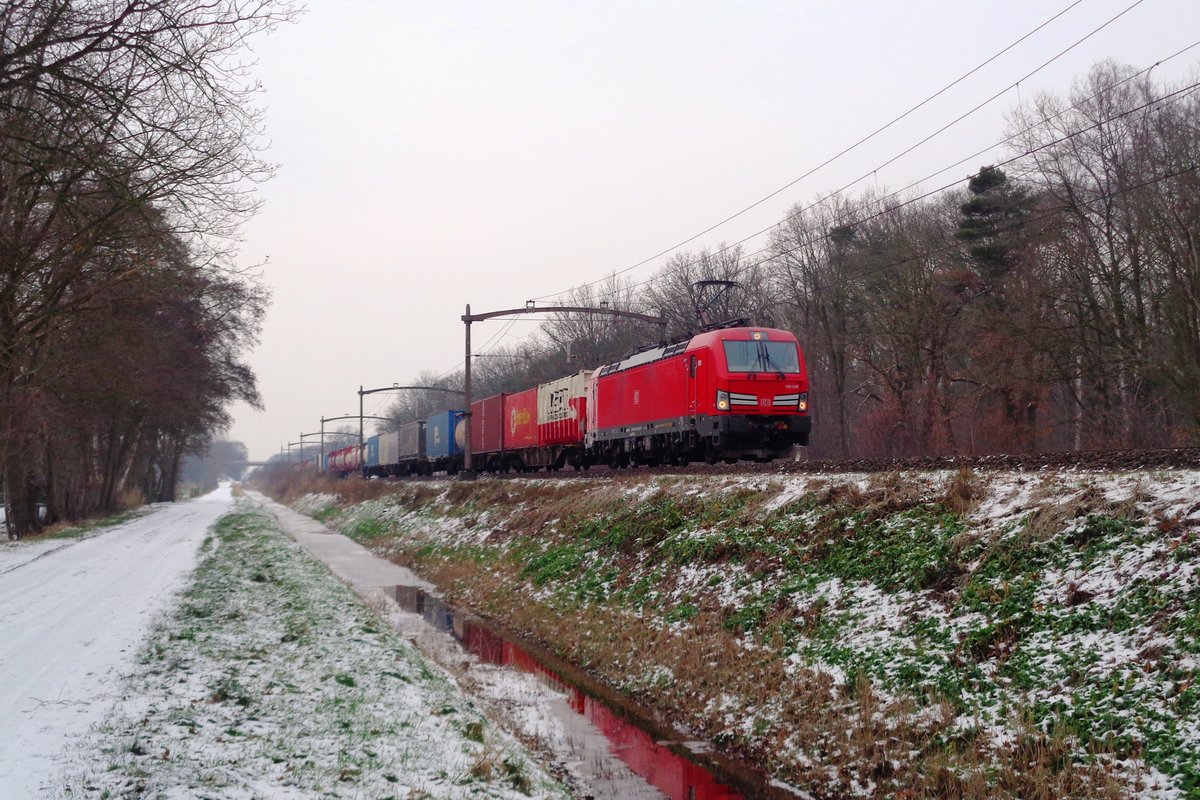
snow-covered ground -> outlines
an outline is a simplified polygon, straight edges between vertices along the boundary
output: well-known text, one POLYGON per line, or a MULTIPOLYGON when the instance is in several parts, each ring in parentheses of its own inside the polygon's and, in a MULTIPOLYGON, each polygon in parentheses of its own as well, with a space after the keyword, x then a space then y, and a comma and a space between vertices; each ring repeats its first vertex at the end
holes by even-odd
POLYGON ((156 506, 148 515, 83 538, 0 544, 0 800, 28 800, 50 789, 77 742, 112 706, 120 676, 128 668, 157 615, 171 603, 196 563, 198 548, 210 526, 231 507, 231 491, 225 487, 197 501, 156 506))
POLYGON ((613 685, 652 695, 660 708, 691 713, 695 729, 760 749, 764 761, 783 764, 786 780, 843 797, 945 792, 919 782, 929 764, 950 755, 949 772, 997 792, 1005 774, 1042 783, 1044 792, 1161 800, 1196 797, 1200 733, 1195 714, 1200 623, 1200 470, 1164 470, 1115 473, 1049 469, 1038 472, 949 472, 715 477, 621 476, 611 481, 477 481, 470 490, 452 482, 399 486, 377 499, 343 503, 329 493, 308 495, 295 503, 385 555, 414 565, 464 607, 482 608, 511 627, 532 631, 613 685), (1025 743, 1046 740, 1066 748, 1071 760, 1035 761, 1025 743), (693 647, 698 638, 719 644, 727 631, 737 636, 731 647, 693 647), (829 707, 813 703, 827 690, 829 707))
MULTIPOLYGON (((483 662, 478 656, 465 650, 447 628, 458 627, 461 640, 462 618, 449 622, 443 617, 435 625, 425 615, 401 609, 390 590, 400 587, 433 591, 433 586, 402 567, 377 557, 361 545, 328 529, 325 525, 252 491, 249 496, 274 515, 280 527, 387 619, 391 625, 426 656, 449 672, 457 683, 491 717, 536 751, 553 772, 573 787, 575 796, 635 800, 663 800, 667 795, 649 781, 656 777, 663 784, 675 775, 647 775, 646 770, 636 773, 625 762, 643 752, 628 741, 610 741, 597 725, 572 706, 573 689, 554 680, 546 670, 526 671, 535 661, 528 657, 526 669, 483 662)), ((667 772, 671 757, 663 755, 658 762, 643 757, 642 761, 667 772)), ((310 510, 336 498, 333 494, 310 499, 310 510)), ((687 773, 695 777, 698 767, 687 773)))

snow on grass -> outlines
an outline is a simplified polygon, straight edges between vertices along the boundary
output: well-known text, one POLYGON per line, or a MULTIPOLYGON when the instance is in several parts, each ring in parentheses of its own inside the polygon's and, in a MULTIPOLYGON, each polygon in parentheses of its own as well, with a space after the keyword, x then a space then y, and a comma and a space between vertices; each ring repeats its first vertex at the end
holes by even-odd
POLYGON ((72 525, 62 525, 32 539, 20 539, 16 540, 0 539, 0 575, 14 570, 32 561, 60 550, 73 544, 79 540, 99 535, 137 520, 151 513, 165 504, 153 504, 109 517, 72 525))
POLYGON ((560 797, 565 793, 525 756, 521 748, 491 725, 440 669, 431 666, 401 637, 355 599, 351 592, 278 532, 268 515, 244 505, 216 527, 220 548, 208 543, 193 583, 174 612, 156 628, 127 683, 117 711, 101 725, 61 790, 59 797, 267 798, 454 797, 560 797))
MULTIPOLYGON (((493 558, 515 559, 527 601, 587 618, 591 607, 685 640, 717 614, 719 625, 739 639, 739 653, 778 658, 790 679, 817 675, 834 706, 869 684, 876 717, 932 733, 934 753, 964 741, 995 763, 986 769, 1017 763, 1032 734, 1066 743, 1068 759, 1086 767, 1097 763, 1125 778, 1130 794, 1141 797, 1196 796, 1200 767, 1200 689, 1195 684, 1200 632, 1200 471, 1176 470, 1151 473, 912 473, 883 475, 728 477, 700 480, 654 477, 578 487, 590 500, 588 516, 574 514, 570 506, 551 506, 552 525, 526 530, 521 519, 539 508, 534 491, 511 490, 525 501, 489 509, 452 503, 444 490, 437 502, 400 510, 393 519, 398 537, 376 546, 412 553, 416 547, 449 560, 466 555, 494 570, 493 558)), ((788 744, 771 757, 811 775, 811 740, 796 739, 763 704, 726 692, 699 710, 717 730, 751 745, 775 735, 788 744)), ((602 667, 612 683, 647 693, 666 675, 644 650, 637 657, 615 654, 602 667)), ((849 795, 887 789, 872 778, 869 763, 830 766, 830 786, 849 795)), ((896 774, 912 769, 916 751, 902 756, 896 774)))
POLYGON ((335 505, 339 499, 337 495, 330 493, 313 493, 300 498, 293 505, 294 510, 307 515, 313 516, 317 516, 328 509, 335 505))

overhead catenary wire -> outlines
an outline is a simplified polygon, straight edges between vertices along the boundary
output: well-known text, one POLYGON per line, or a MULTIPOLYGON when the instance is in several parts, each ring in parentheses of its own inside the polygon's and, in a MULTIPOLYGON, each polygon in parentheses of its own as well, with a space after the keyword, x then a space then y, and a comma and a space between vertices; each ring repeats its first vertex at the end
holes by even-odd
MULTIPOLYGON (((957 186, 962 182, 978 176, 979 171, 905 199, 901 202, 886 206, 884 204, 932 177, 942 174, 961 164, 1027 133, 1037 126, 1031 126, 1000 142, 959 161, 901 189, 879 198, 875 203, 881 210, 849 221, 847 225, 860 225, 957 186)), ((1130 109, 1125 110, 1085 127, 993 164, 994 168, 1008 166, 1038 152, 1125 117, 1163 103, 1179 100, 1200 87, 1200 83, 1193 83, 1130 109)), ((827 201, 830 196, 826 196, 789 215, 782 221, 723 248, 717 252, 723 252, 782 225, 827 201)), ((771 250, 769 245, 737 258, 745 264, 727 277, 734 278, 760 263, 750 260, 771 250)), ((1169 59, 1161 59, 1153 65, 1114 85, 1119 86, 1151 70, 1169 59)), ((1050 118, 1056 118, 1099 96, 1098 92, 1050 118)), ((651 276, 641 281, 624 287, 629 289, 653 283, 657 276, 651 276)), ((827 240, 831 234, 827 232, 808 241, 808 245, 827 240)), ((1167 58, 1172 58, 1199 46, 1199 41, 1167 58)))
MULTIPOLYGON (((1112 123, 1130 115, 1167 102, 1173 102, 1184 98, 1200 89, 1200 82, 1196 82, 1136 107, 1126 110, 1016 155, 1009 159, 993 165, 998 167, 1007 166, 1088 132, 1112 123)), ((860 219, 849 222, 850 225, 858 225, 930 197, 957 185, 959 180, 910 198, 860 219)), ((1096 199, 1109 198, 1193 171, 1197 168, 1193 166, 1161 176, 1144 183, 1102 196, 1096 199)), ((747 263, 737 271, 735 275, 761 264, 792 253, 799 248, 790 248, 769 256, 761 261, 747 263)), ((806 246, 830 239, 832 232, 826 232, 806 242, 806 246)), ((747 259, 768 252, 768 247, 743 257, 747 259)), ((1022 221, 1023 225, 1038 221, 1045 217, 1041 216, 1022 221)), ((1070 207, 1065 207, 1052 213, 1061 213, 1070 207)), ((980 173, 976 172, 967 178, 978 177, 980 173)))
MULTIPOLYGON (((1055 21, 1080 4, 1081 0, 1072 3, 978 65, 891 120, 786 184, 718 222, 672 246, 627 267, 608 273, 602 278, 581 284, 574 288, 587 288, 645 265, 684 246, 761 205, 853 151, 895 125, 1017 46, 1055 21)), ((1129 6, 1028 74, 1002 91, 999 96, 1036 74, 1144 2, 1146 0, 1135 0, 1129 6)), ((993 97, 953 122, 947 128, 961 121, 997 98, 993 97)), ((572 289, 566 289, 532 298, 538 300, 557 296, 572 289)), ((932 135, 944 132, 945 128, 932 135)))
MULTIPOLYGON (((1195 82, 1131 108, 1127 109, 1029 149, 993 165, 997 167, 1006 166, 1136 113, 1170 102, 1178 101, 1200 90, 1200 82, 1195 82)), ((800 249, 829 239, 832 234, 827 231, 806 240, 803 245, 777 251, 760 260, 752 261, 754 257, 768 252, 770 246, 738 258, 742 265, 728 277, 736 277, 748 270, 787 256, 800 249)), ((897 192, 879 200, 880 210, 848 222, 849 225, 860 225, 937 194, 958 185, 962 179, 956 180, 886 207, 881 207, 887 199, 897 197, 897 192)), ((1194 165, 1087 201, 1085 205, 1113 197, 1194 171, 1198 168, 1194 165)), ((962 246, 956 243, 952 245, 923 252, 869 271, 863 274, 871 274, 906 264, 918 259, 940 254, 962 246)), ((1062 207, 1038 216, 1021 221, 1020 225, 1032 224, 1065 212, 1071 207, 1062 207)), ((1153 65, 1127 78, 1116 85, 1125 83, 1163 63, 1169 59, 1160 59, 1153 65)), ((462 368, 461 361, 439 376, 439 380, 462 368)), ((1200 45, 1199 41, 1167 58, 1173 58, 1200 45)), ((627 288, 634 288, 651 282, 656 278, 652 276, 627 288)), ((1087 98, 1061 112, 1056 117, 1071 110, 1091 98, 1087 98)), ((1033 128, 1027 128, 1009 139, 1022 135, 1033 128)), ((519 318, 508 318, 511 327, 519 318)), ((978 176, 978 171, 966 179, 978 176)), ((934 174, 947 171, 949 167, 934 174)))
MULTIPOLYGON (((1083 201, 1077 205, 1087 206, 1118 197, 1123 194, 1151 186, 1176 177, 1200 170, 1200 165, 1194 164, 1168 173, 1156 176, 1143 182, 1098 195, 1083 201)), ((961 243, 957 242, 934 248, 930 248, 894 261, 858 272, 855 277, 864 277, 879 274, 902 266, 961 248, 961 243)), ((1023 227, 1051 219, 1074 209, 1076 205, 1061 205, 1037 215, 997 229, 998 234, 1017 230, 1023 227)), ((794 252, 795 248, 769 257, 768 261, 794 252)), ((461 367, 460 363, 446 372, 442 377, 451 374, 461 367)), ((1200 87, 1200 84, 1193 84, 1193 88, 1200 87)))
POLYGON ((495 342, 495 346, 499 346, 499 343, 503 341, 511 330, 518 318, 515 317, 511 318, 498 318, 509 323, 503 326, 477 349, 481 352, 488 352, 488 348, 495 342))
MULTIPOLYGON (((669 253, 751 210, 870 140, 975 73, 1061 17, 1083 1, 1075 1, 1015 41, 913 107, 779 189, 712 226, 671 247, 626 268, 608 273, 602 278, 571 287, 575 289, 592 287, 632 270, 669 253)), ((1146 0, 1137 0, 1014 82, 882 164, 797 212, 718 251, 722 252, 781 226, 804 211, 829 201, 934 138, 1009 92, 1073 50, 1142 4, 1146 0)), ((958 161, 879 200, 879 204, 931 178, 936 177, 1016 138, 1018 133, 958 161)), ((948 189, 959 183, 961 179, 859 220, 858 225, 890 211, 948 189)), ((1200 45, 1196 42, 1125 79, 1123 83, 1147 72, 1200 45)), ((480 349, 481 354, 489 352, 488 347, 498 336, 502 340, 516 319, 512 319, 502 333, 494 335, 480 349)), ((653 282, 655 275, 638 282, 620 287, 621 292, 653 282)), ((463 368, 461 360, 437 377, 439 381, 463 368)), ((562 295, 566 290, 538 296, 532 299, 539 300, 562 295)), ((739 258, 740 262, 764 252, 768 247, 739 258)), ((1023 153, 996 166, 1002 166, 1030 154, 1023 153)), ((752 265, 747 264, 735 272, 734 276, 742 273, 752 265)), ((613 291, 599 296, 611 296, 613 291)))
MULTIPOLYGON (((1200 164, 1191 164, 1176 170, 1155 176, 1142 182, 1100 194, 1075 204, 1066 204, 1053 207, 1037 215, 997 228, 996 232, 1001 234, 1017 230, 1027 226, 1048 220, 1076 209, 1080 206, 1089 206, 1116 198, 1126 193, 1135 191, 1200 170, 1200 164)), ((962 246, 960 241, 934 248, 930 248, 898 260, 857 272, 856 277, 876 275, 909 263, 956 250, 962 246)))
MULTIPOLYGON (((880 207, 889 200, 896 198, 928 181, 976 159, 1025 135, 1038 126, 1034 125, 1017 132, 976 152, 887 194, 874 201, 880 207)), ((801 208, 786 215, 782 220, 732 243, 727 244, 716 251, 718 255, 771 231, 785 225, 803 214, 820 206, 871 176, 873 172, 869 172, 801 208)), ((1046 119, 1055 119, 1097 98, 1107 90, 1119 87, 1149 72, 1174 58, 1200 46, 1200 40, 1112 85, 1106 89, 1089 96, 1046 119)), ((950 188, 962 181, 976 177, 979 173, 972 173, 914 198, 919 200, 950 188)), ((1003 166, 1032 154, 1027 152, 991 166, 1003 166)), ((633 284, 628 289, 645 285, 655 280, 653 275, 643 281, 633 284)), ((739 258, 739 260, 760 254, 769 248, 764 248, 739 258)))
MULTIPOLYGON (((1145 0, 1138 0, 1134 3, 1038 67, 962 115, 885 162, 831 192, 824 195, 809 205, 758 231, 717 250, 718 255, 772 230, 783 226, 802 213, 829 202, 850 188, 876 175, 879 171, 952 127, 1013 89, 1127 13, 1145 0)), ((880 202, 897 195, 970 160, 1012 141, 1027 130, 1007 138, 932 174, 882 198, 880 202)), ((1165 58, 1157 60, 1154 64, 1116 84, 1120 85, 1200 45, 1199 41, 1165 58)), ((625 290, 645 285, 653 281, 654 275, 620 289, 625 290)), ((587 283, 582 286, 591 286, 629 270, 622 270, 600 280, 587 283)), ((700 262, 693 259, 684 266, 695 266, 700 262)), ((942 191, 946 186, 934 191, 942 191)), ((611 293, 599 295, 604 297, 611 293)))

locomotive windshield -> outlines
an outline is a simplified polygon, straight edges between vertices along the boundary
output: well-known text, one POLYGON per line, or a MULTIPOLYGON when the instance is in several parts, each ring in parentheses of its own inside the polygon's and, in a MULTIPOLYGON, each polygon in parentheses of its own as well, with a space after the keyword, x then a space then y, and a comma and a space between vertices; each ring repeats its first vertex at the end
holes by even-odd
POLYGON ((724 341, 728 370, 735 373, 757 373, 761 372, 792 373, 800 373, 798 348, 794 342, 761 341, 724 341))

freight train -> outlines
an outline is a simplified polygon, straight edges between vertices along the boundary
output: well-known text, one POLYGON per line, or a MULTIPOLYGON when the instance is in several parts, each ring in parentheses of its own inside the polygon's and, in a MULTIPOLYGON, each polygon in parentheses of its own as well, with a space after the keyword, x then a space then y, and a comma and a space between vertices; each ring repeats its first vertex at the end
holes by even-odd
POLYGON ((746 460, 767 461, 786 455, 794 445, 807 445, 811 429, 808 374, 797 337, 784 330, 738 325, 705 331, 675 344, 648 348, 594 370, 585 370, 520 392, 499 394, 472 403, 469 416, 462 410, 448 410, 328 454, 322 469, 339 475, 392 476, 458 472, 462 467, 466 426, 470 424, 473 468, 494 472, 573 468, 602 464, 612 467, 746 460))

